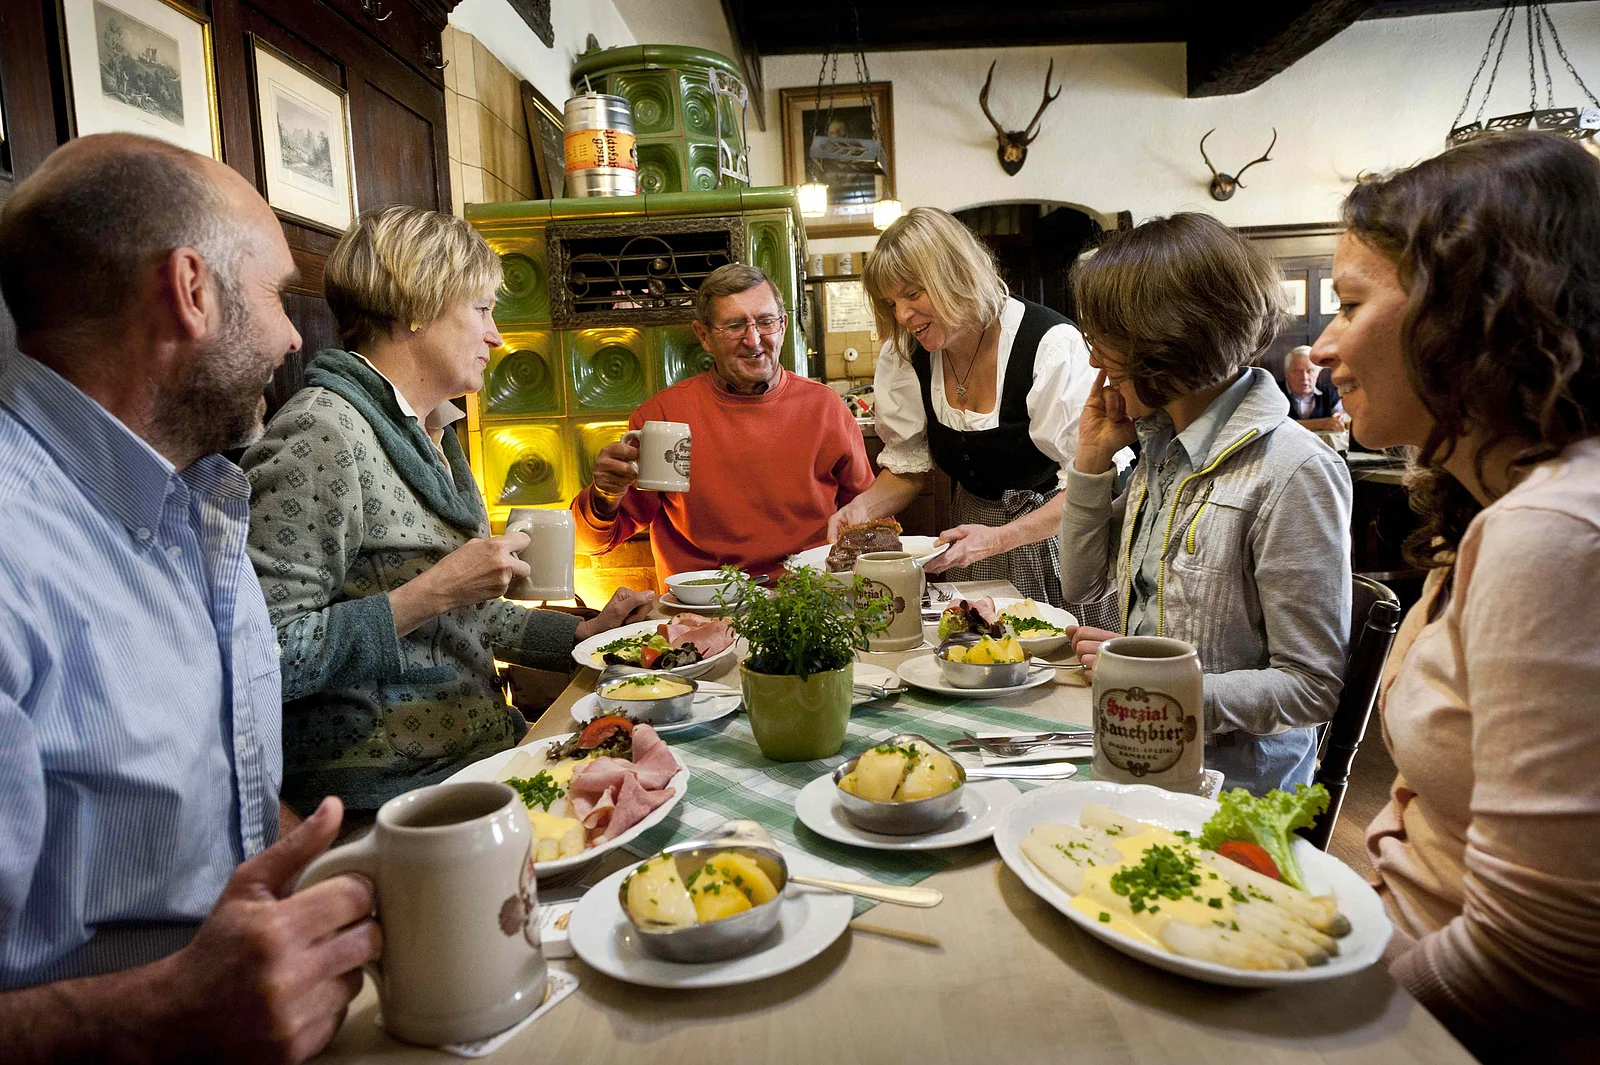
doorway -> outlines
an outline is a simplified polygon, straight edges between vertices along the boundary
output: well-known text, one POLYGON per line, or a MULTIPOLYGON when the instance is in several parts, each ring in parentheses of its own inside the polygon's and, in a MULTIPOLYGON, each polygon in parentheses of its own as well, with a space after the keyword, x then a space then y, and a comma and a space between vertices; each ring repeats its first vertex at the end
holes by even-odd
POLYGON ((993 251, 1003 277, 1013 296, 1041 304, 1070 317, 1074 314, 1068 272, 1079 254, 1099 238, 1104 228, 1092 214, 1067 204, 1043 202, 1018 202, 987 205, 959 210, 953 213, 993 251))

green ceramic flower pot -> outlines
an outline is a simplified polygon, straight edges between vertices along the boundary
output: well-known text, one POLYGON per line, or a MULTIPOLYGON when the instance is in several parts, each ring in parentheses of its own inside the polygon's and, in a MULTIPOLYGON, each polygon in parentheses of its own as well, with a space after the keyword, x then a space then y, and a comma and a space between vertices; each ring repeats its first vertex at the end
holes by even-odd
POLYGON ((852 706, 853 663, 841 669, 812 674, 803 681, 798 676, 758 673, 741 665, 742 692, 754 735, 764 755, 776 761, 807 761, 831 757, 842 747, 852 706))

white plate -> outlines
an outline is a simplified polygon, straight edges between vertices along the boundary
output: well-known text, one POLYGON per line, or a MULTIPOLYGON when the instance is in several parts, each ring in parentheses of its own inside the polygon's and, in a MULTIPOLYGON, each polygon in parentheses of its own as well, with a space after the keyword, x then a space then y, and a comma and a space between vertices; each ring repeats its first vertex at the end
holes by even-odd
POLYGON ((811 830, 831 840, 868 849, 895 851, 925 851, 974 843, 990 838, 1004 810, 1021 792, 1007 780, 972 781, 964 785, 963 801, 957 816, 936 832, 913 836, 886 835, 863 830, 848 820, 836 798, 837 786, 829 773, 815 779, 798 793, 795 804, 796 816, 811 830))
MULTIPOLYGON (((542 878, 559 875, 585 866, 603 854, 622 846, 663 820, 686 796, 690 772, 675 752, 673 758, 680 767, 669 783, 674 797, 651 812, 637 824, 614 838, 592 845, 579 854, 571 857, 535 863, 536 875, 542 878)), ((553 745, 564 741, 574 734, 569 733, 503 751, 465 767, 448 778, 446 782, 479 781, 499 781, 501 769, 520 751, 538 755, 553 745)))
MULTIPOLYGON (((599 669, 605 668, 598 652, 600 648, 622 638, 655 632, 663 622, 659 620, 654 620, 625 625, 606 631, 581 642, 574 648, 572 655, 578 665, 599 669)), ((683 677, 692 679, 714 671, 735 654, 738 641, 736 637, 735 642, 716 654, 691 664, 677 667, 667 671, 683 677)))
POLYGON ((932 654, 907 659, 895 667, 896 674, 908 684, 935 693, 979 699, 996 699, 1019 693, 1054 681, 1057 671, 1041 667, 1034 667, 1023 683, 1018 685, 994 688, 961 688, 946 683, 932 654))
MULTIPOLYGON (((902 535, 900 538, 902 549, 918 559, 932 554, 939 545, 938 538, 934 536, 916 535, 902 535)), ((825 544, 794 554, 788 561, 789 565, 805 565, 826 571, 826 560, 832 548, 832 544, 825 544)))
MULTIPOLYGON (((1019 637, 1019 642, 1030 655, 1047 656, 1068 644, 1069 638, 1064 635, 1030 638, 1019 637)), ((1034 601, 1043 619, 1059 627, 1077 626, 1079 622, 1070 612, 1047 603, 1034 601)), ((1003 612, 1005 608, 1025 601, 1018 598, 994 598, 994 602, 997 612, 1003 612)))
POLYGON ((1308 889, 1315 895, 1333 894, 1353 930, 1338 941, 1340 952, 1325 965, 1286 971, 1251 971, 1185 957, 1149 946, 1113 930, 1071 907, 1071 895, 1031 863, 1020 849, 1021 839, 1038 823, 1078 824, 1081 808, 1094 801, 1124 814, 1174 830, 1183 829, 1198 833, 1219 804, 1208 799, 1169 792, 1147 785, 1124 785, 1095 781, 1069 781, 1035 790, 1013 803, 1003 814, 995 835, 996 846, 1005 862, 1028 887, 1081 928, 1130 956, 1165 970, 1207 982, 1234 986, 1265 987, 1323 981, 1351 974, 1379 962, 1392 930, 1381 900, 1367 883, 1345 864, 1301 839, 1294 846, 1308 889))
MULTIPOLYGON (((650 723, 659 734, 666 735, 682 731, 725 718, 739 709, 742 701, 740 695, 723 695, 704 693, 697 694, 692 704, 690 715, 682 720, 666 724, 650 723)), ((597 716, 605 716, 599 710, 597 697, 593 692, 579 699, 570 709, 572 721, 581 726, 587 724, 597 716)))
MULTIPOLYGON (((763 979, 791 970, 824 952, 846 928, 853 914, 852 896, 819 892, 793 884, 784 893, 779 928, 766 947, 746 956, 710 963, 680 963, 661 959, 645 952, 618 901, 619 885, 636 865, 629 865, 603 880, 584 895, 569 919, 569 940, 576 955, 590 967, 622 981, 646 986, 678 989, 723 987, 763 979)), ((792 873, 828 878, 838 876, 838 869, 800 851, 782 850, 792 873)))
POLYGON ((711 618, 726 616, 734 611, 720 607, 714 603, 706 604, 689 604, 680 602, 669 592, 661 595, 657 601, 661 608, 672 613, 691 613, 711 618))

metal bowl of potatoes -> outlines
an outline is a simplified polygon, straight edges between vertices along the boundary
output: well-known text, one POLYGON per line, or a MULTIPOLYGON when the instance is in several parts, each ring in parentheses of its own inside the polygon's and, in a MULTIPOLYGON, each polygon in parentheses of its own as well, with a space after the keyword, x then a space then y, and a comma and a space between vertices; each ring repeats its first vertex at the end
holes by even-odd
POLYGON ((908 746, 912 744, 947 757, 954 767, 957 783, 950 791, 927 798, 895 801, 873 801, 846 790, 840 782, 857 768, 861 757, 854 758, 836 768, 831 776, 836 786, 835 795, 847 820, 866 831, 887 835, 904 836, 924 834, 938 830, 949 822, 961 809, 966 773, 960 763, 941 748, 924 737, 914 734, 897 734, 879 745, 908 746))
POLYGON ((773 899, 731 916, 686 926, 662 926, 639 920, 629 907, 628 888, 632 877, 626 878, 619 887, 619 902, 642 946, 651 954, 671 962, 706 963, 738 957, 758 949, 778 927, 788 875, 787 862, 779 850, 733 839, 725 842, 691 840, 671 847, 637 867, 641 869, 664 856, 676 863, 680 879, 687 879, 718 854, 732 852, 746 855, 755 861, 777 890, 773 899))
POLYGON ((953 687, 976 689, 1011 687, 1025 683, 1033 666, 1027 655, 1020 662, 985 664, 953 661, 947 656, 953 647, 970 647, 978 643, 980 637, 970 633, 955 633, 942 642, 934 654, 942 677, 953 687))

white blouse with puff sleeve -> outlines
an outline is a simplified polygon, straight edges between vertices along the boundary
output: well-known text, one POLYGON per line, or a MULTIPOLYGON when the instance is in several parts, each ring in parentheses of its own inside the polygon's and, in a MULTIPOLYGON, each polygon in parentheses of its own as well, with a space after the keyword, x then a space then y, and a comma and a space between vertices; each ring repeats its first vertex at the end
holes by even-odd
MULTIPOLYGON (((1050 329, 1041 337, 1034 362, 1034 378, 1026 400, 1032 441, 1043 454, 1059 463, 1058 483, 1064 487, 1076 447, 1080 414, 1097 374, 1090 365, 1088 348, 1078 328, 1065 322, 1050 329)), ((875 368, 874 407, 876 430, 884 446, 877 460, 882 468, 901 474, 925 473, 936 468, 927 443, 926 415, 917 374, 908 357, 899 353, 892 338, 883 345, 875 368)), ((953 408, 946 403, 941 353, 931 352, 931 398, 935 415, 945 427, 968 433, 998 427, 1000 405, 1012 346, 1024 312, 1023 302, 1009 297, 1001 313, 996 378, 995 409, 982 413, 953 408)))

